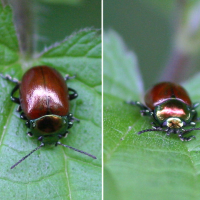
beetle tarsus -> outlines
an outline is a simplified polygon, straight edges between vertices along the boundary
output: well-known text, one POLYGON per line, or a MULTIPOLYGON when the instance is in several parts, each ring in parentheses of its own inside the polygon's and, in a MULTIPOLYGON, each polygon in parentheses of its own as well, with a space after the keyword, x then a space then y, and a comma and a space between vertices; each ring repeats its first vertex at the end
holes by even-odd
POLYGON ((30 127, 30 121, 28 119, 25 124, 29 129, 30 127))
POLYGON ((77 76, 75 75, 70 77, 69 74, 66 74, 64 78, 65 81, 72 79, 73 79, 77 76))
POLYGON ((196 126, 196 123, 194 122, 190 122, 191 127, 192 126, 196 126))
POLYGON ((80 122, 80 120, 79 119, 74 117, 72 113, 69 113, 68 115, 68 119, 70 122, 74 122, 75 121, 80 122))
POLYGON ((198 117, 198 119, 197 117, 195 121, 199 122, 200 121, 200 117, 198 117))
MULTIPOLYGON (((58 137, 59 139, 66 138, 69 133, 67 130, 66 133, 58 135, 58 137)), ((57 143, 54 145, 57 146, 57 143)))
POLYGON ((42 141, 43 140, 43 136, 39 136, 38 139, 38 141, 42 141))
POLYGON ((67 130, 66 132, 63 136, 63 138, 66 138, 69 133, 67 130))
POLYGON ((69 95, 69 100, 72 100, 78 97, 78 95, 76 91, 77 90, 71 89, 73 88, 68 88, 69 91, 74 93, 70 94, 69 95))
POLYGON ((19 89, 19 84, 17 84, 14 88, 11 93, 11 100, 16 103, 19 104, 20 104, 20 102, 19 98, 13 96, 15 92, 19 89))
POLYGON ((126 101, 125 103, 132 105, 137 105, 138 102, 136 101, 126 101))
POLYGON ((23 111, 22 110, 21 105, 19 105, 16 111, 19 112, 23 111))
POLYGON ((72 116, 72 121, 75 121, 80 122, 80 119, 73 117, 72 116))
POLYGON ((4 79, 14 83, 19 84, 20 83, 19 80, 18 80, 15 78, 13 78, 9 75, 8 74, 4 75, 0 73, 0 77, 2 77, 4 79))
POLYGON ((26 120, 27 120, 27 118, 23 112, 22 112, 20 116, 21 119, 26 120))
POLYGON ((200 103, 196 102, 198 103, 194 103, 192 107, 195 108, 197 108, 198 107, 200 103))
POLYGON ((34 135, 30 132, 27 132, 27 134, 30 138, 31 137, 34 135))
POLYGON ((60 139, 63 138, 63 135, 58 135, 59 140, 60 139))
POLYGON ((182 135, 178 137, 181 139, 179 140, 184 141, 189 141, 193 139, 194 138, 195 140, 196 137, 192 135, 193 136, 187 137, 183 137, 182 135))
POLYGON ((150 116, 151 114, 152 113, 148 110, 140 110, 141 115, 144 116, 150 116))
POLYGON ((68 129, 69 129, 73 126, 73 122, 71 121, 69 121, 68 124, 68 129))
POLYGON ((140 112, 142 116, 151 116, 152 115, 152 111, 147 107, 143 104, 137 101, 128 101, 125 103, 129 103, 128 104, 136 106, 140 108, 140 112))
POLYGON ((148 110, 149 110, 146 106, 138 101, 128 101, 125 103, 129 103, 127 104, 138 106, 142 111, 143 109, 145 113, 147 109, 148 110))

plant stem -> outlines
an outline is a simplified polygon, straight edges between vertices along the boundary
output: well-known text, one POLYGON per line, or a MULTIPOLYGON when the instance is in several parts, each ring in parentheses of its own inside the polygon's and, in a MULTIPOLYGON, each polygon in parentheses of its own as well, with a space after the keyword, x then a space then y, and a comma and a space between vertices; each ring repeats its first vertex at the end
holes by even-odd
POLYGON ((191 57, 188 55, 184 54, 184 53, 177 50, 173 52, 169 61, 169 62, 163 72, 163 76, 162 74, 161 79, 163 81, 170 81, 174 82, 179 83, 187 77, 189 66, 191 62, 191 57))
POLYGON ((180 32, 182 27, 181 26, 183 18, 185 6, 186 6, 186 0, 177 0, 176 2, 176 6, 174 14, 175 14, 173 21, 174 22, 173 27, 174 25, 174 36, 175 34, 174 40, 174 44, 172 48, 171 54, 168 62, 165 68, 162 73, 161 77, 161 81, 165 81, 180 82, 186 78, 184 77, 187 77, 189 66, 189 65, 191 62, 191 55, 189 55, 189 53, 183 51, 179 46, 175 45, 176 43, 177 45, 175 38, 178 38, 180 32))
POLYGON ((23 0, 10 0, 10 3, 13 9, 14 17, 14 21, 17 33, 20 49, 21 54, 24 59, 27 59, 33 56, 34 48, 34 32, 33 13, 33 1, 23 0))

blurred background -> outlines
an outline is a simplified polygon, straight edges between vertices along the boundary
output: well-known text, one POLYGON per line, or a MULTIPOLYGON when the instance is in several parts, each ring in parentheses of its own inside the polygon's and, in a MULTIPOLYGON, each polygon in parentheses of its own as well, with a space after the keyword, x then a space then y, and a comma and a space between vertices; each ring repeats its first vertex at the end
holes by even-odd
POLYGON ((46 47, 48 47, 56 42, 60 42, 75 32, 85 28, 101 29, 101 0, 40 0, 26 1, 28 0, 1 0, 5 6, 8 2, 12 6, 14 14, 14 19, 18 34, 20 43, 21 51, 27 56, 26 54, 30 54, 28 56, 41 51, 46 47))
POLYGON ((106 0, 104 3, 104 31, 111 29, 113 29, 119 33, 123 39, 129 51, 134 51, 138 59, 138 63, 144 82, 145 88, 149 88, 153 84, 161 80, 169 80, 177 82, 181 82, 186 80, 193 75, 199 70, 200 63, 199 59, 200 35, 200 1, 198 0, 191 1, 183 0, 145 0, 141 1, 133 0, 106 0))
POLYGON ((77 0, 63 4, 54 2, 54 3, 46 1, 39 1, 37 5, 37 13, 38 35, 40 36, 38 39, 39 44, 38 48, 40 49, 44 48, 44 45, 49 45, 55 42, 63 40, 66 36, 70 36, 73 32, 78 31, 87 27, 92 28, 101 29, 101 0, 79 0, 77 3, 77 0))

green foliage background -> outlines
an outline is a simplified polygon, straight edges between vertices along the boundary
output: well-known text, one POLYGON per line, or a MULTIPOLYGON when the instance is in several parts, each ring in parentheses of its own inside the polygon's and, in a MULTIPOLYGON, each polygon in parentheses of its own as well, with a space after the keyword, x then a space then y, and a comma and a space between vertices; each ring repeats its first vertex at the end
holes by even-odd
MULTIPOLYGON (((181 40, 182 44, 181 50, 184 52, 191 48, 194 49, 196 45, 200 46, 197 38, 199 38, 199 14, 199 0, 188 1, 170 0, 142 0, 144 1, 128 0, 121 1, 117 0, 106 0, 104 3, 104 31, 111 29, 117 31, 123 39, 127 47, 133 51, 134 51, 138 59, 139 67, 143 78, 144 88, 147 89, 153 84, 161 80, 165 68, 169 63, 170 58, 173 54, 172 49, 176 49, 177 39, 181 40), (185 4, 185 5, 182 11, 179 4, 185 4), (177 28, 180 28, 178 35, 177 33, 177 28), (180 19, 181 24, 178 23, 180 19), (198 29, 194 31, 193 29, 198 29)), ((198 72, 200 63, 199 52, 192 53, 192 60, 185 74, 182 74, 182 82, 198 72)))
POLYGON ((37 50, 43 50, 45 46, 49 46, 53 43, 63 40, 67 36, 71 35, 74 31, 78 31, 87 27, 98 29, 101 29, 101 0, 43 0, 36 0, 39 2, 33 8, 33 12, 36 13, 35 24, 35 28, 37 32, 37 50))

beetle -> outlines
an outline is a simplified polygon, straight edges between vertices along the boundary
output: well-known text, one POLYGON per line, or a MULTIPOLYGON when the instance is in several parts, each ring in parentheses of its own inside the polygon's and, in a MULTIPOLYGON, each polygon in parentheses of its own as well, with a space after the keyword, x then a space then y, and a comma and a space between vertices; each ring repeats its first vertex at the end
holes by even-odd
POLYGON ((74 117, 69 111, 70 106, 68 101, 75 99, 78 95, 76 91, 72 88, 68 88, 65 81, 75 77, 69 77, 67 74, 64 79, 57 70, 47 66, 36 66, 29 69, 23 76, 20 83, 17 79, 12 79, 9 75, 3 76, 5 75, 0 74, 1 77, 10 81, 16 84, 14 88, 11 93, 11 100, 19 105, 17 111, 21 113, 20 118, 26 121, 26 125, 30 130, 27 134, 29 136, 33 136, 37 137, 41 144, 27 155, 20 160, 11 167, 11 170, 28 157, 34 152, 47 144, 55 144, 55 146, 60 145, 71 149, 96 159, 96 157, 86 152, 82 151, 70 146, 60 143, 59 140, 64 137, 68 134, 68 130, 73 126, 73 121, 80 121, 74 117), (15 97, 14 95, 17 90, 19 90, 19 97, 15 97))
POLYGON ((162 82, 155 85, 150 89, 147 92, 144 97, 145 105, 137 101, 131 101, 126 103, 138 106, 140 110, 142 116, 150 116, 155 120, 152 123, 152 129, 148 129, 137 132, 141 134, 145 132, 154 131, 164 131, 168 135, 173 134, 171 133, 178 134, 181 141, 189 141, 193 138, 195 138, 195 136, 184 137, 184 134, 194 130, 200 130, 200 128, 183 129, 187 126, 194 126, 196 125, 195 121, 197 121, 197 113, 196 108, 198 107, 199 103, 192 104, 191 100, 188 94, 185 89, 181 86, 175 83, 169 82, 162 82))

